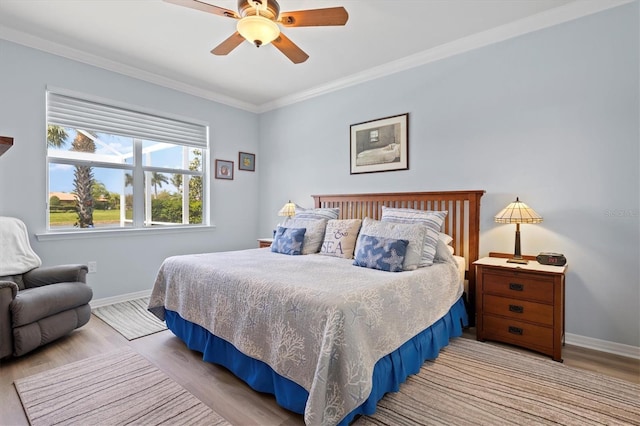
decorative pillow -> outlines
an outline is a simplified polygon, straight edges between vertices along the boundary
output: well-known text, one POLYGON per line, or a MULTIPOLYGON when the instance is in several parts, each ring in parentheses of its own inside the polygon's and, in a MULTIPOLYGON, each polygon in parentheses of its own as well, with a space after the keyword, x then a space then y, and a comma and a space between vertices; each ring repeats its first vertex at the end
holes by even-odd
MULTIPOLYGON (((454 247, 451 245, 453 241, 453 238, 449 235, 445 233, 439 231, 438 236, 438 240, 443 242, 446 246, 449 252, 453 255, 455 251, 454 247)), ((438 249, 438 247, 436 247, 436 252, 438 249)))
POLYGON ((439 232, 438 235, 438 239, 442 241, 447 245, 449 245, 452 243, 453 239, 452 237, 445 233, 441 232, 439 232))
POLYGON ((327 220, 323 219, 311 219, 293 218, 287 222, 287 227, 292 228, 305 228, 306 232, 304 236, 304 242, 302 248, 302 255, 316 253, 320 250, 324 237, 327 220))
POLYGON ((419 267, 432 266, 439 234, 448 211, 428 211, 412 209, 398 208, 392 208, 383 206, 381 221, 385 222, 406 223, 419 223, 424 224, 427 228, 427 232, 421 256, 419 263, 419 267))
POLYGON ((304 228, 287 228, 278 226, 275 233, 274 240, 271 245, 271 251, 273 252, 290 255, 298 255, 302 254, 302 251, 306 229, 304 228))
MULTIPOLYGON (((421 256, 427 229, 425 225, 421 223, 410 224, 389 222, 383 222, 374 220, 367 217, 364 220, 359 234, 361 234, 378 237, 407 240, 408 244, 403 265, 403 270, 415 270, 418 266, 421 256)), ((360 236, 356 243, 356 252, 358 251, 360 243, 360 236)))
POLYGON ((434 258, 434 263, 443 263, 448 261, 453 263, 453 256, 452 247, 446 244, 441 240, 439 240, 436 245, 436 250, 434 258))
POLYGON ((307 209, 296 207, 295 218, 306 219, 323 219, 327 220, 338 219, 339 215, 339 208, 319 208, 307 209))
POLYGON ((356 241, 362 220, 358 219, 353 219, 339 220, 335 219, 327 221, 326 229, 323 242, 320 250, 320 254, 330 256, 349 259, 353 258, 356 241))
POLYGON ((358 239, 358 248, 355 254, 353 265, 385 271, 394 272, 399 272, 403 271, 403 265, 407 248, 410 243, 406 240, 400 240, 389 238, 369 236, 361 233, 358 239))

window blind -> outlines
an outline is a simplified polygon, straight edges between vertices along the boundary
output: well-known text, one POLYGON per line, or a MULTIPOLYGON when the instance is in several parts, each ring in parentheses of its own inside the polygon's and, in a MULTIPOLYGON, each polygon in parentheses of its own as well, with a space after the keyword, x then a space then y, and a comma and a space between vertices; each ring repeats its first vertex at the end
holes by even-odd
POLYGON ((49 124, 121 135, 145 140, 193 146, 207 148, 207 127, 203 125, 133 110, 100 102, 93 101, 49 91, 47 95, 47 120, 49 124))

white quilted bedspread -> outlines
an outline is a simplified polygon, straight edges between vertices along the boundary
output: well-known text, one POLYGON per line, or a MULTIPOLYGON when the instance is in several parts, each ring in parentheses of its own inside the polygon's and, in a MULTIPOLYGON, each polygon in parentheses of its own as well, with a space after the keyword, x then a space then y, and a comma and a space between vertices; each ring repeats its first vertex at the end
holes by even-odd
POLYGON ((371 391, 373 369, 376 362, 442 317, 462 294, 457 266, 449 255, 446 262, 409 272, 391 273, 353 266, 351 260, 318 255, 291 256, 273 253, 268 248, 168 257, 159 270, 149 305, 151 311, 164 320, 164 308, 177 312, 185 319, 199 325, 231 343, 244 354, 267 363, 279 374, 299 384, 310 393, 305 410, 306 425, 334 425, 364 401, 371 391))

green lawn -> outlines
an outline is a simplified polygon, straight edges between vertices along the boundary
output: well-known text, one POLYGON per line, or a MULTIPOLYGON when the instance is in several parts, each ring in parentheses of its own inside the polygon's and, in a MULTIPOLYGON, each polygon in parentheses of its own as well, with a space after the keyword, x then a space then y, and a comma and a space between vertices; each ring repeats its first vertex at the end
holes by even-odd
MULTIPOLYGON (((94 210, 93 215, 94 224, 103 224, 120 223, 120 210, 94 210)), ((50 213, 50 226, 64 226, 66 225, 71 226, 77 222, 78 218, 77 214, 74 212, 65 212, 63 213, 50 213)), ((127 218, 131 218, 131 212, 128 210, 126 214, 127 218)))

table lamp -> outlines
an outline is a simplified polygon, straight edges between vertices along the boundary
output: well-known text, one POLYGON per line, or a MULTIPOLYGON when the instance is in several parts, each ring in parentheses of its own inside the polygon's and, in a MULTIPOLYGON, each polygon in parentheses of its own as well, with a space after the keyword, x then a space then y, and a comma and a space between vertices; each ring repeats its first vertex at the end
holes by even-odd
POLYGON ((517 199, 511 203, 494 217, 495 223, 516 224, 515 249, 513 258, 507 260, 507 262, 512 263, 526 264, 529 262, 522 257, 521 250, 520 227, 520 223, 529 223, 533 224, 542 222, 543 218, 530 207, 517 199))
POLYGON ((289 218, 295 215, 295 204, 293 203, 289 200, 278 212, 278 216, 285 216, 289 218))
POLYGON ((279 223, 277 224, 276 229, 273 230, 273 234, 274 238, 275 238, 277 227, 282 226, 286 226, 290 218, 295 215, 296 205, 297 204, 293 203, 289 200, 278 212, 278 216, 282 216, 286 217, 283 224, 279 223))

